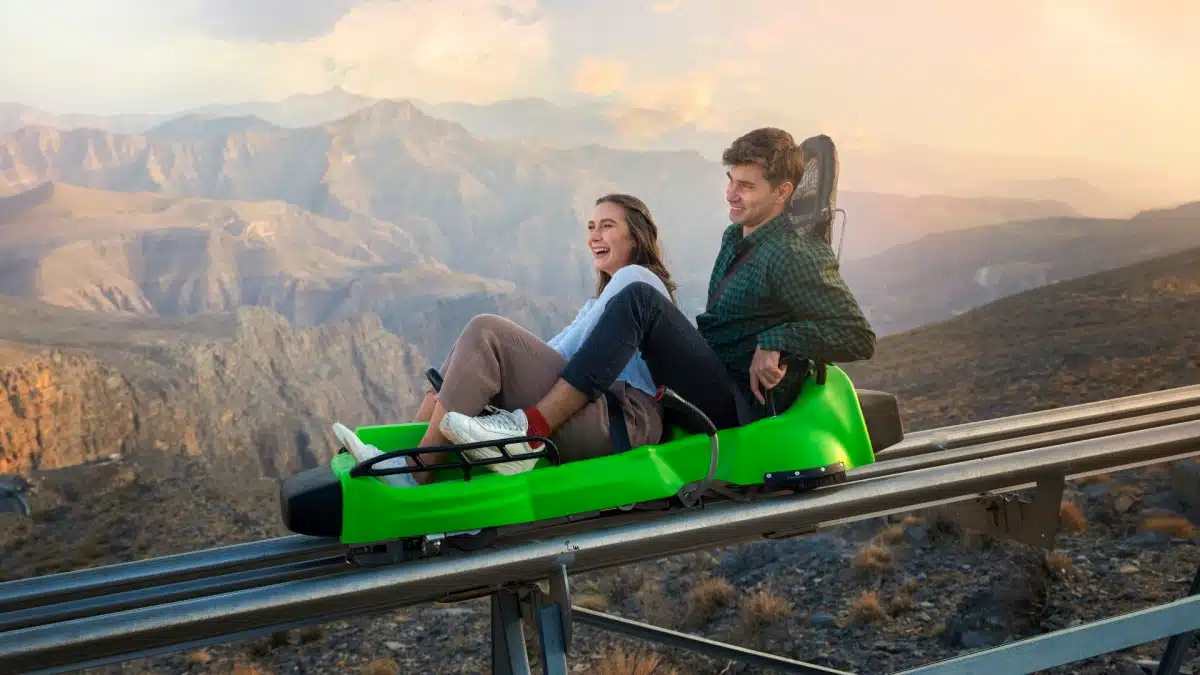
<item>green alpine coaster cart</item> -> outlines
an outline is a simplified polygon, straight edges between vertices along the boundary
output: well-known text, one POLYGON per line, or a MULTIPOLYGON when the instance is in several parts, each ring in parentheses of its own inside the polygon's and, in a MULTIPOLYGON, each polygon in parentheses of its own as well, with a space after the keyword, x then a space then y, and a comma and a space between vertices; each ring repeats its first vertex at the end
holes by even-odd
MULTIPOLYGON (((872 463, 876 452, 904 438, 896 397, 882 392, 856 391, 846 373, 836 366, 799 359, 788 364, 807 371, 798 396, 786 410, 744 425, 719 431, 701 411, 667 389, 663 396, 665 436, 659 442, 600 457, 564 463, 551 439, 535 438, 545 444, 535 453, 511 455, 504 444, 532 440, 528 437, 416 450, 428 425, 415 423, 359 427, 353 434, 385 453, 360 463, 344 448, 327 464, 298 473, 280 484, 283 521, 295 533, 337 538, 349 547, 349 560, 359 564, 383 564, 437 553, 443 543, 469 551, 506 539, 542 534, 556 527, 591 527, 601 519, 651 517, 653 513, 701 506, 705 501, 773 498, 841 482, 848 470, 872 463), (416 487, 390 485, 384 476, 432 471, 436 480, 416 487), (488 469, 492 464, 537 459, 533 470, 507 475, 488 469), (427 464, 418 453, 447 452, 456 460, 436 465, 427 464), (472 460, 463 451, 494 446, 499 456, 472 460), (384 468, 377 465, 404 456, 409 464, 384 468)), ((792 223, 831 243, 838 168, 833 142, 826 136, 814 136, 802 144, 807 166, 788 209, 792 223)), ((440 389, 440 376, 433 369, 427 373, 435 390, 440 389)))
POLYGON ((386 453, 360 463, 344 448, 326 465, 303 471, 281 484, 281 506, 286 527, 298 533, 338 538, 350 547, 351 560, 367 565, 426 555, 444 539, 459 549, 488 546, 505 527, 617 516, 635 509, 659 510, 694 507, 713 499, 751 499, 801 492, 842 481, 847 470, 874 462, 874 452, 903 438, 895 397, 881 392, 855 391, 848 376, 837 366, 813 369, 795 402, 785 411, 743 426, 718 431, 698 410, 666 389, 663 401, 673 422, 661 442, 602 457, 562 463, 550 439, 534 454, 511 455, 502 443, 528 440, 524 437, 490 442, 420 449, 448 451, 458 460, 432 466, 420 460, 416 446, 426 428, 425 422, 358 427, 356 436, 386 453), (416 487, 392 487, 379 477, 434 470, 436 481, 416 487), (533 470, 507 476, 486 469, 491 464, 538 458, 533 470), (496 447, 500 457, 471 460, 462 451, 480 447, 496 447), (414 458, 411 466, 383 469, 374 465, 398 457, 414 458), (873 414, 869 430, 863 405, 873 414))

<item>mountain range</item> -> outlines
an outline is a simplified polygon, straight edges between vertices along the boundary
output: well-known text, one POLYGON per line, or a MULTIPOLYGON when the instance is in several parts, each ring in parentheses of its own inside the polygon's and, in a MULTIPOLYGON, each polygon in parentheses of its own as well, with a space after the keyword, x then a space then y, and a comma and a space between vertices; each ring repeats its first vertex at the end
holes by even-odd
POLYGON ((877 332, 886 335, 942 320, 1003 297, 1042 286, 1166 255, 1200 245, 1200 201, 1173 208, 1147 211, 1128 219, 1045 218, 932 234, 865 259, 845 262, 842 270, 877 332))
MULTIPOLYGON (((843 160, 843 185, 851 190, 911 195, 942 194, 963 197, 996 197, 1023 200, 1047 200, 1065 203, 1078 213, 1091 216, 1125 216, 1154 205, 1181 200, 1179 195, 1163 191, 1157 176, 1089 158, 1049 158, 1038 155, 1036 148, 1016 149, 1007 156, 933 147, 921 139, 886 140, 851 137, 838 138, 843 160)), ((533 147, 565 149, 594 145, 627 150, 691 150, 714 162, 737 133, 702 128, 673 112, 593 102, 586 105, 564 105, 537 98, 503 100, 485 104, 450 102, 433 103, 411 98, 405 100, 429 116, 455 122, 481 140, 533 147)), ((291 128, 318 126, 342 119, 384 100, 360 95, 335 87, 323 92, 293 95, 281 100, 209 105, 167 114, 75 115, 55 114, 15 102, 0 103, 0 135, 27 126, 48 126, 63 130, 90 128, 119 133, 144 134, 176 119, 258 118, 276 126, 291 128)), ((791 129, 800 137, 829 130, 791 129)), ((765 118, 763 124, 781 123, 765 118)))
POLYGON ((946 321, 881 339, 873 360, 846 365, 857 386, 893 392, 899 397, 908 429, 931 428, 1200 383, 1200 249, 1196 248, 1022 292, 971 310, 946 321))
MULTIPOLYGON (((429 117, 410 103, 382 102, 323 126, 289 129, 252 117, 210 119, 190 117, 165 122, 142 135, 117 134, 91 129, 64 130, 30 126, 0 137, 0 193, 16 194, 51 180, 107 190, 218 200, 282 201, 335 221, 364 218, 392 223, 409 234, 422 253, 462 272, 509 280, 524 292, 579 302, 591 287, 590 259, 582 240, 582 226, 597 195, 613 191, 636 193, 652 206, 685 306, 694 311, 701 305, 709 269, 725 222, 721 204, 722 168, 693 152, 638 152, 593 146, 563 150, 481 141, 457 124, 429 117)), ((1069 205, 1044 200, 978 199, 843 192, 840 203, 852 216, 843 247, 846 258, 862 257, 931 232, 1022 218, 1073 214, 1069 205)))

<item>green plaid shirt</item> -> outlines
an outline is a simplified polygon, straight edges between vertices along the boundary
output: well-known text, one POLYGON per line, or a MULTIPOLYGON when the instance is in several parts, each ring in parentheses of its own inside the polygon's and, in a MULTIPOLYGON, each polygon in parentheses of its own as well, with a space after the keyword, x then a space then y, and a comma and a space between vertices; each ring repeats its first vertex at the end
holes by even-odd
MULTIPOLYGON (((696 317, 698 329, 739 383, 748 384, 748 371, 756 347, 826 363, 869 359, 874 352, 875 336, 838 271, 838 263, 830 247, 821 238, 796 231, 782 215, 758 227, 749 237, 743 237, 741 225, 730 225, 725 232, 709 283, 709 301, 705 312, 696 317)), ((789 403, 799 376, 793 367, 780 385, 789 403)))

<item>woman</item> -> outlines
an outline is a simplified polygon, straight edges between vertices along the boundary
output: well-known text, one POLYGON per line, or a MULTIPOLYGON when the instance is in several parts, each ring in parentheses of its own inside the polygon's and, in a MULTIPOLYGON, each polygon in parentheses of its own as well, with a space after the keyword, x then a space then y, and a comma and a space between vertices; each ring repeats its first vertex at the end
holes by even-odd
MULTIPOLYGON (((656 226, 646 205, 634 196, 613 193, 599 198, 586 228, 586 240, 597 275, 597 296, 584 304, 573 321, 547 343, 506 318, 481 314, 470 321, 455 344, 442 369, 444 381, 439 394, 428 393, 416 418, 430 423, 419 447, 430 447, 471 440, 523 436, 545 426, 533 405, 554 386, 565 364, 585 340, 611 297, 630 284, 644 281, 673 301, 675 285, 664 265, 656 226), (475 418, 490 404, 510 412, 475 418), (488 429, 477 428, 481 419, 488 429)), ((659 441, 662 430, 661 409, 655 398, 656 387, 643 360, 635 353, 610 390, 612 397, 602 397, 588 403, 551 435, 566 462, 612 453, 607 402, 614 399, 621 406, 632 447, 659 441)), ((363 444, 346 428, 335 424, 335 434, 361 461, 380 452, 363 444)), ((496 472, 511 474, 531 469, 536 459, 489 465, 496 472)), ((486 448, 466 452, 473 459, 499 456, 498 450, 486 448)), ((513 455, 537 449, 525 443, 506 445, 513 455)), ((446 461, 447 456, 433 453, 422 458, 426 463, 446 461)), ((431 475, 416 474, 416 482, 429 482, 431 475)), ((404 475, 392 484, 412 484, 404 475)))

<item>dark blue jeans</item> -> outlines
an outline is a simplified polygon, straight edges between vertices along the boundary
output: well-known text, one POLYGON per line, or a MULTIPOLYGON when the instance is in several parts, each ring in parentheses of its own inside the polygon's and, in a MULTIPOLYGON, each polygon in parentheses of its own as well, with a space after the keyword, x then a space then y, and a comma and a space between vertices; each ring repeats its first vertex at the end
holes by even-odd
POLYGON ((643 282, 636 282, 623 289, 610 299, 599 321, 576 354, 570 360, 560 376, 567 382, 593 399, 607 391, 633 355, 640 351, 656 384, 668 387, 699 408, 720 428, 738 426, 738 414, 734 383, 724 365, 707 342, 672 302, 652 286, 643 282))

